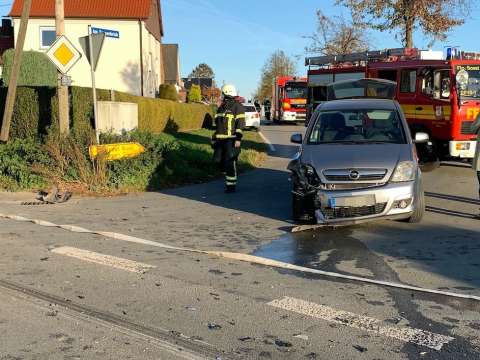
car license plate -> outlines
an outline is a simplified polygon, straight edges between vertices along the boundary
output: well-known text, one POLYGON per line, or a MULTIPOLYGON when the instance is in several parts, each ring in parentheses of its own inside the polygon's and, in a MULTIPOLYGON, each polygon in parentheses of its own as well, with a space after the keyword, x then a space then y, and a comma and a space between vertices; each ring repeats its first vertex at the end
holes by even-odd
POLYGON ((370 206, 374 206, 376 203, 375 195, 367 195, 363 196, 344 197, 330 198, 329 200, 329 204, 331 208, 347 207, 357 207, 370 206))

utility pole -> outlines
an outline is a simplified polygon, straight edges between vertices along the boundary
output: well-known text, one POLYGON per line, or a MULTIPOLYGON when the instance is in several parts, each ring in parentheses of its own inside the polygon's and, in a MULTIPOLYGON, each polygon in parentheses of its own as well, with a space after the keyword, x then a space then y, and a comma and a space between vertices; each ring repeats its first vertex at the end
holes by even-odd
MULTIPOLYGON (((62 85, 62 81, 63 75, 61 72, 58 72, 58 88, 57 86, 59 109, 59 129, 61 134, 68 135, 69 131, 69 125, 70 121, 69 116, 69 103, 68 86, 62 85)), ((56 33, 57 38, 65 34, 64 13, 64 0, 55 0, 56 33)))
POLYGON ((5 106, 0 137, 0 141, 5 142, 9 141, 10 126, 14 108, 18 79, 23 51, 31 8, 32 0, 25 0, 24 3, 21 20, 19 32, 15 50, 14 58, 8 87, 8 91, 5 106))

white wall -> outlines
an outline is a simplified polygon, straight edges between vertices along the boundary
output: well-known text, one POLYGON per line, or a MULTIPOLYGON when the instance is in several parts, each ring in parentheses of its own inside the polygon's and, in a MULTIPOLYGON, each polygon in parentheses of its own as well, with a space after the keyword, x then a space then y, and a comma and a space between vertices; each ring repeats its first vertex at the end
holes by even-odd
MULTIPOLYGON (((96 73, 96 82, 97 88, 109 89, 141 95, 141 83, 140 36, 140 25, 138 21, 130 20, 111 20, 65 19, 65 31, 66 35, 83 55, 83 51, 78 40, 81 36, 88 36, 88 25, 95 27, 120 31, 120 39, 106 38, 96 73)), ((155 96, 156 92, 154 86, 158 87, 162 80, 161 73, 161 54, 156 49, 160 44, 146 29, 142 22, 143 47, 144 59, 144 96, 155 96), (158 64, 151 64, 149 53, 151 52, 154 60, 158 59, 158 64)), ((31 19, 29 22, 24 50, 42 51, 40 40, 40 27, 47 26, 55 27, 55 19, 31 19)), ((91 87, 90 67, 84 55, 81 60, 67 74, 72 77, 73 85, 91 87)), ((17 40, 19 25, 19 19, 14 19, 15 41, 17 40)))

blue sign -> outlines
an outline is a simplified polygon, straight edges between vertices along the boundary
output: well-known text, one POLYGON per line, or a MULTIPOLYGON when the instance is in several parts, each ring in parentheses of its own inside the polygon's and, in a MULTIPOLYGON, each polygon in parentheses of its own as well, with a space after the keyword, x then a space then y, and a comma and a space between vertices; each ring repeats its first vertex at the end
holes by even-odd
POLYGON ((91 29, 92 34, 105 33, 106 37, 114 38, 119 39, 120 37, 120 32, 115 30, 106 29, 93 27, 91 29))

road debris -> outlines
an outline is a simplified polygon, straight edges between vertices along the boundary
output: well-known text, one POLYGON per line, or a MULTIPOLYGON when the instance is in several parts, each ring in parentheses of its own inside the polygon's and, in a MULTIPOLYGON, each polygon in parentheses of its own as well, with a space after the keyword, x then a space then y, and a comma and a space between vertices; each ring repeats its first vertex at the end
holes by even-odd
POLYGON ((23 202, 20 204, 26 206, 33 205, 48 205, 59 204, 64 203, 71 199, 73 195, 72 193, 67 191, 63 192, 59 192, 58 187, 54 187, 48 192, 41 190, 37 193, 36 197, 36 201, 30 202, 23 202))
POLYGON ((247 336, 248 337, 242 337, 237 340, 244 342, 248 342, 255 341, 255 339, 251 337, 247 336))
POLYGON ((290 342, 284 341, 277 339, 276 338, 275 343, 278 347, 288 347, 288 348, 293 346, 290 342))
POLYGON ((302 334, 294 334, 296 335, 292 335, 296 338, 302 339, 303 340, 308 341, 309 339, 308 335, 302 334))
POLYGON ((217 324, 212 323, 208 323, 207 325, 209 330, 218 330, 222 329, 222 326, 217 324))
POLYGON ((368 350, 367 348, 359 345, 353 345, 353 349, 354 348, 360 352, 363 353, 363 352, 367 352, 368 350))

